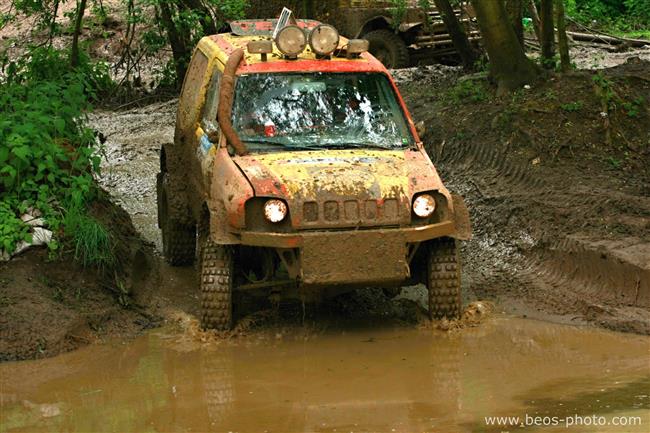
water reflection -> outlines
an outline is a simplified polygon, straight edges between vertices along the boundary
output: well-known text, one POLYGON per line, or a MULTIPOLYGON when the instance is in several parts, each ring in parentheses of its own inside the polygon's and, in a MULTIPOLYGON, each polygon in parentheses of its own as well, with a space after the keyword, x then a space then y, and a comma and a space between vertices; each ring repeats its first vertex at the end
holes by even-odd
POLYGON ((648 363, 649 338, 511 319, 495 319, 481 326, 452 333, 409 328, 341 330, 323 332, 297 331, 290 336, 254 335, 228 342, 200 343, 178 330, 156 331, 130 343, 93 347, 48 360, 0 365, 2 392, 1 431, 237 431, 241 432, 346 431, 501 431, 485 425, 485 416, 534 414, 611 413, 640 414, 647 428, 650 367, 648 363))

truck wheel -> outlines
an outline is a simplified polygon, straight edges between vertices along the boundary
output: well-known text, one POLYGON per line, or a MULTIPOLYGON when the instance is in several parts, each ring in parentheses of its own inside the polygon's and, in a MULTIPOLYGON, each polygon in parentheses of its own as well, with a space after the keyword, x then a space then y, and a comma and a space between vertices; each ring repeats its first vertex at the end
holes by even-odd
POLYGON ((157 179, 158 222, 158 224, 162 232, 163 254, 168 263, 174 266, 190 265, 194 260, 196 245, 196 232, 195 227, 182 224, 174 220, 170 216, 170 207, 168 193, 168 173, 159 173, 157 179))
POLYGON ((233 252, 231 247, 217 244, 205 235, 202 240, 201 250, 202 254, 200 271, 201 275, 200 287, 201 291, 201 326, 205 329, 230 330, 232 323, 232 294, 233 252))
POLYGON ((427 284, 429 299, 429 314, 431 319, 441 319, 445 317, 448 319, 455 319, 459 318, 462 305, 461 296, 461 274, 460 263, 455 239, 451 238, 440 238, 430 242, 427 265, 427 284))
POLYGON ((409 66, 409 56, 408 49, 405 43, 400 37, 392 31, 387 29, 381 29, 369 32, 362 37, 369 41, 369 51, 388 68, 403 68, 409 66))

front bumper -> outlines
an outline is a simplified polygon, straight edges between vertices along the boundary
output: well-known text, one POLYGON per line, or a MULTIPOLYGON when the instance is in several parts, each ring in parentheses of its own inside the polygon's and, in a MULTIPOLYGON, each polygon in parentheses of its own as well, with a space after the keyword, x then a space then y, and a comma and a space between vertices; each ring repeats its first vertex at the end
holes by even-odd
POLYGON ((241 245, 280 248, 300 248, 305 244, 305 240, 339 235, 343 234, 348 237, 354 237, 355 235, 364 234, 364 236, 371 236, 375 235, 379 237, 387 235, 400 235, 408 243, 413 243, 420 242, 444 236, 451 236, 455 231, 455 225, 453 221, 450 220, 428 225, 396 228, 385 228, 354 230, 323 230, 303 232, 282 233, 266 232, 240 232, 241 245))
POLYGON ((363 230, 314 231, 299 233, 285 233, 251 232, 241 233, 241 241, 243 245, 299 250, 297 257, 299 262, 296 275, 302 284, 308 286, 347 285, 398 283, 405 281, 410 277, 410 267, 408 261, 409 245, 439 237, 452 235, 455 230, 453 221, 446 221, 441 223, 403 228, 383 228, 363 230))

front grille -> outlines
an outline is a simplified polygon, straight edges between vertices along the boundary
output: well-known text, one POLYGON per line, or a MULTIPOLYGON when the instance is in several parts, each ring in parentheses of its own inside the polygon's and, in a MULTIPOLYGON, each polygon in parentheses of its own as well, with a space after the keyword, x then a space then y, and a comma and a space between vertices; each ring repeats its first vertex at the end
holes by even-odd
POLYGON ((397 199, 387 199, 383 200, 364 200, 326 201, 321 203, 313 201, 303 202, 303 223, 308 226, 311 225, 339 225, 342 223, 346 223, 350 225, 367 224, 378 224, 397 223, 400 217, 400 207, 397 199))

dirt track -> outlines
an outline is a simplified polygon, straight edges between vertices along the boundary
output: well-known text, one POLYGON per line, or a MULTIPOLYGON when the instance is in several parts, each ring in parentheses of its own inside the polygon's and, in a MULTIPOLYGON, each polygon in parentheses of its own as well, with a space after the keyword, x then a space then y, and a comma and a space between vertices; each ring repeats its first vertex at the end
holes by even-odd
MULTIPOLYGON (((416 119, 428 121, 429 132, 425 138, 431 155, 448 186, 466 197, 473 219, 475 238, 463 246, 466 303, 479 298, 493 300, 501 310, 518 315, 572 323, 593 323, 610 329, 650 334, 650 244, 649 232, 650 204, 645 176, 618 175, 602 168, 602 164, 581 161, 582 156, 563 157, 560 161, 533 163, 529 157, 535 147, 511 140, 483 146, 475 139, 456 140, 446 135, 439 123, 453 120, 455 113, 437 115, 420 91, 423 85, 432 87, 431 94, 452 85, 459 76, 456 68, 433 66, 426 72, 416 69, 400 71, 401 87, 416 119)), ((154 183, 160 145, 172 140, 176 100, 121 112, 98 112, 92 118, 93 125, 107 137, 106 149, 108 158, 102 183, 131 214, 135 225, 147 240, 161 248, 157 226, 154 183)), ((414 288, 409 296, 419 297, 422 289, 414 288)), ((179 271, 163 266, 163 271, 173 274, 179 271)), ((489 129, 489 120, 480 119, 489 129)), ((191 286, 194 282, 186 281, 182 286, 191 286)))

